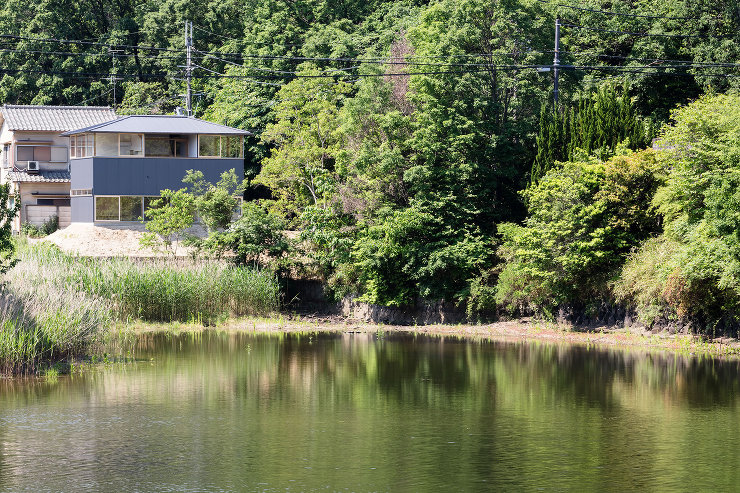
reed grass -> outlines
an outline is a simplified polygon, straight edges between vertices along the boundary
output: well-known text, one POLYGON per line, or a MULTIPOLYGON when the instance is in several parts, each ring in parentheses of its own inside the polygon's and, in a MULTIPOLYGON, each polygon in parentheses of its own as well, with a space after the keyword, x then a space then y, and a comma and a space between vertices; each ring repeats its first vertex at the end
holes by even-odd
POLYGON ((227 316, 264 315, 273 312, 279 308, 279 287, 273 274, 247 267, 235 267, 224 263, 205 260, 189 261, 169 259, 135 260, 124 258, 106 259, 84 258, 71 256, 50 245, 40 244, 35 247, 22 250, 19 255, 20 262, 9 274, 11 286, 19 277, 51 285, 58 289, 72 289, 109 302, 112 315, 119 320, 141 320, 158 322, 189 321, 212 323, 227 316))
POLYGON ((92 299, 81 293, 70 290, 61 291, 43 285, 36 286, 25 280, 18 279, 12 288, 4 287, 0 293, 0 372, 7 374, 37 373, 44 368, 58 361, 81 354, 95 344, 103 341, 104 333, 101 329, 111 324, 110 312, 101 300, 92 299))
POLYGON ((115 320, 124 321, 142 320, 152 322, 194 322, 207 325, 229 316, 268 315, 279 308, 279 289, 276 279, 267 272, 209 261, 191 262, 163 259, 140 261, 125 258, 111 259, 84 258, 67 255, 52 245, 40 244, 35 246, 19 243, 18 264, 6 274, 0 292, 0 372, 6 374, 39 373, 57 362, 86 353, 94 346, 105 341, 115 320))

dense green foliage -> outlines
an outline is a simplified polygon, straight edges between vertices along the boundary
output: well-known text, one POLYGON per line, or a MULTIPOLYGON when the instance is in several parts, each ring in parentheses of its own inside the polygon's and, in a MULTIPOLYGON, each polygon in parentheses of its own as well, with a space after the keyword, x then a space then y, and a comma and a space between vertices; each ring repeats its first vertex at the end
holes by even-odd
POLYGON ((506 263, 499 277, 496 296, 498 302, 513 311, 525 312, 535 310, 550 312, 559 306, 570 305, 588 309, 611 298, 610 284, 617 276, 628 253, 659 229, 658 213, 650 205, 660 181, 660 167, 651 150, 638 153, 617 156, 603 162, 594 159, 584 162, 568 162, 546 174, 540 182, 525 192, 529 208, 529 215, 523 226, 509 223, 500 225, 503 242, 499 252, 506 263))
POLYGON ((619 145, 623 144, 633 150, 643 149, 650 146, 655 135, 653 122, 636 116, 635 106, 630 96, 628 86, 623 86, 618 94, 616 86, 604 85, 588 97, 567 109, 555 111, 550 107, 543 106, 540 116, 540 126, 537 138, 537 153, 531 174, 531 180, 534 184, 558 161, 562 162, 574 159, 577 153, 593 154, 602 159, 606 159, 615 153, 619 145))
MULTIPOLYGON (((740 88, 736 63, 740 48, 740 13, 734 0, 585 1, 575 10, 555 0, 344 0, 238 1, 127 0, 122 2, 35 2, 31 9, 11 0, 0 11, 0 32, 22 37, 3 39, 0 64, 9 70, 0 80, 0 100, 7 103, 94 104, 113 102, 110 71, 122 77, 115 94, 121 112, 168 112, 181 102, 184 55, 183 25, 186 18, 195 22, 195 116, 255 131, 247 143, 248 198, 269 191, 272 201, 260 202, 236 230, 228 224, 231 195, 216 187, 196 195, 195 208, 212 234, 213 248, 232 249, 242 261, 254 261, 257 249, 282 251, 279 224, 301 231, 296 258, 306 262, 308 274, 326 279, 338 295, 350 294, 372 303, 407 305, 425 299, 457 301, 474 311, 495 311, 494 298, 507 305, 552 307, 561 303, 582 303, 587 296, 613 297, 608 287, 630 249, 659 229, 660 213, 668 218, 665 246, 690 233, 709 241, 715 233, 673 232, 688 220, 669 215, 689 194, 663 192, 658 214, 649 206, 660 169, 673 170, 671 163, 653 168, 651 155, 642 153, 610 159, 624 146, 636 151, 649 146, 653 131, 669 120, 671 110, 701 96, 710 88, 719 95, 740 88), (561 50, 560 107, 552 110, 552 73, 539 73, 536 67, 551 64, 555 19, 578 19, 578 25, 563 20, 561 50), (88 40, 94 44, 58 43, 50 38, 88 40), (120 45, 114 58, 101 43, 120 45), (620 200, 640 209, 623 211, 620 200), (621 192, 606 189, 624 181, 621 192), (572 161, 555 171, 557 161, 572 161), (549 200, 562 206, 548 211, 549 200)), ((713 192, 734 183, 728 174, 707 190, 706 204, 716 203, 716 222, 706 221, 722 233, 733 225, 726 209, 732 201, 713 192)), ((735 288, 729 273, 716 287, 724 293, 735 288)), ((185 223, 168 233, 164 215, 160 236, 178 235, 185 223)), ((686 180, 710 178, 688 174, 686 180)))
POLYGON ((658 321, 662 318, 690 320, 699 329, 726 329, 737 326, 740 312, 740 191, 740 95, 709 95, 672 113, 675 124, 666 128, 660 139, 660 159, 670 171, 665 186, 658 191, 654 201, 664 218, 664 231, 662 236, 645 244, 627 263, 617 288, 621 296, 635 304, 647 322, 658 321))

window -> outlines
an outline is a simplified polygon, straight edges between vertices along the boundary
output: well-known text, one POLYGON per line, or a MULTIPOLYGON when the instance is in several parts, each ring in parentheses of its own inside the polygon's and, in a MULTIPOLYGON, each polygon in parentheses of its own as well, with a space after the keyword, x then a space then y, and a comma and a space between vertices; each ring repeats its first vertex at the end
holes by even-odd
POLYGON ((184 136, 169 135, 171 136, 161 135, 145 135, 145 155, 148 157, 188 157, 187 148, 187 140, 184 136))
POLYGON ((16 146, 16 161, 31 161, 54 162, 67 162, 67 152, 65 146, 39 145, 24 145, 20 144, 16 146))
MULTIPOLYGON (((154 208, 154 202, 160 200, 162 197, 154 196, 143 196, 144 212, 144 219, 149 220, 150 218, 147 213, 148 209, 154 208)), ((160 203, 156 207, 161 207, 164 203, 160 203)))
POLYGON ((88 196, 92 195, 92 189, 72 189, 71 192, 71 196, 88 196))
POLYGON ((126 221, 130 222, 139 221, 145 215, 145 211, 151 207, 152 201, 159 199, 159 197, 139 196, 99 196, 95 198, 95 221, 126 221))
POLYGON ((76 158, 89 157, 94 156, 94 149, 95 139, 94 134, 81 134, 70 138, 71 157, 76 158))
POLYGON ((118 134, 102 133, 98 133, 95 137, 95 156, 104 156, 113 157, 118 156, 119 151, 118 146, 118 134))
POLYGON ((210 157, 220 157, 220 136, 204 135, 199 135, 199 156, 210 157))
POLYGON ((243 156, 243 141, 242 136, 199 135, 199 156, 204 157, 238 158, 243 156))
POLYGON ((229 158, 237 158, 242 157, 242 136, 229 136, 227 137, 222 137, 222 152, 221 156, 229 158))
POLYGON ((144 142, 144 136, 141 134, 119 134, 119 155, 124 156, 140 156, 143 154, 144 142))
POLYGON ((95 197, 95 221, 118 221, 120 216, 119 203, 119 197, 95 197))
POLYGON ((9 160, 8 156, 10 152, 10 144, 5 144, 3 148, 3 164, 6 169, 9 165, 9 160))
POLYGON ((120 219, 122 221, 139 221, 143 215, 142 208, 142 196, 122 196, 120 199, 120 208, 121 212, 120 219))

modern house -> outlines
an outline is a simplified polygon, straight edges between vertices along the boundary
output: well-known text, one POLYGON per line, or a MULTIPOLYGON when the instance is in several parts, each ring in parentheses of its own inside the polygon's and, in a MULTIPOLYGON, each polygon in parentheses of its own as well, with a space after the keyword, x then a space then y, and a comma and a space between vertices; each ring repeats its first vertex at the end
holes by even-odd
POLYGON ((114 111, 108 107, 78 107, 5 105, 0 108, 0 163, 0 183, 11 183, 11 201, 20 199, 22 204, 19 216, 14 220, 13 229, 18 231, 23 222, 39 225, 56 214, 62 227, 68 225, 71 219, 70 200, 69 139, 60 135, 64 132, 105 122, 116 118, 114 111))
POLYGON ((223 172, 234 169, 238 177, 244 174, 243 139, 249 132, 185 116, 128 116, 63 133, 70 141, 71 199, 71 222, 103 224, 137 222, 150 201, 159 196, 161 190, 183 188, 182 181, 187 171, 192 169, 202 171, 206 180, 216 183, 223 172))
POLYGON ((39 225, 52 216, 58 216, 61 228, 72 222, 105 225, 132 225, 138 221, 150 200, 158 196, 163 188, 178 189, 184 186, 182 180, 188 170, 201 170, 208 181, 217 182, 224 171, 234 169, 239 177, 244 174, 243 139, 249 132, 184 116, 130 116, 116 117, 114 111, 105 107, 7 106, 0 107, 0 144, 2 148, 0 182, 11 184, 12 200, 20 199, 22 204, 20 215, 12 226, 17 232, 23 222, 39 225))

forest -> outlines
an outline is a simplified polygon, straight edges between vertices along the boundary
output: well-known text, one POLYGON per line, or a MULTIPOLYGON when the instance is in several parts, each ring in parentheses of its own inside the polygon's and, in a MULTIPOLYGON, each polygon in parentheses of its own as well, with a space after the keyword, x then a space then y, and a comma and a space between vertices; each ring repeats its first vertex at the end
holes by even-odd
MULTIPOLYGON (((372 304, 406 307, 428 300, 452 301, 473 319, 534 314, 552 318, 560 314, 597 318, 619 310, 634 314, 644 325, 684 325, 701 332, 736 331, 740 328, 740 45, 740 5, 734 0, 627 0, 568 2, 545 0, 156 0, 6 1, 0 12, 0 102, 6 104, 113 105, 120 114, 170 113, 183 104, 186 74, 184 22, 193 21, 192 79, 194 116, 254 132, 247 143, 248 219, 269 228, 301 231, 288 257, 301 259, 301 275, 324 280, 337 298, 348 295, 372 304), (556 21, 558 25, 558 100, 553 98, 556 21)), ((284 258, 280 268, 298 269, 284 258)), ((267 242, 283 242, 266 233, 267 242)))

